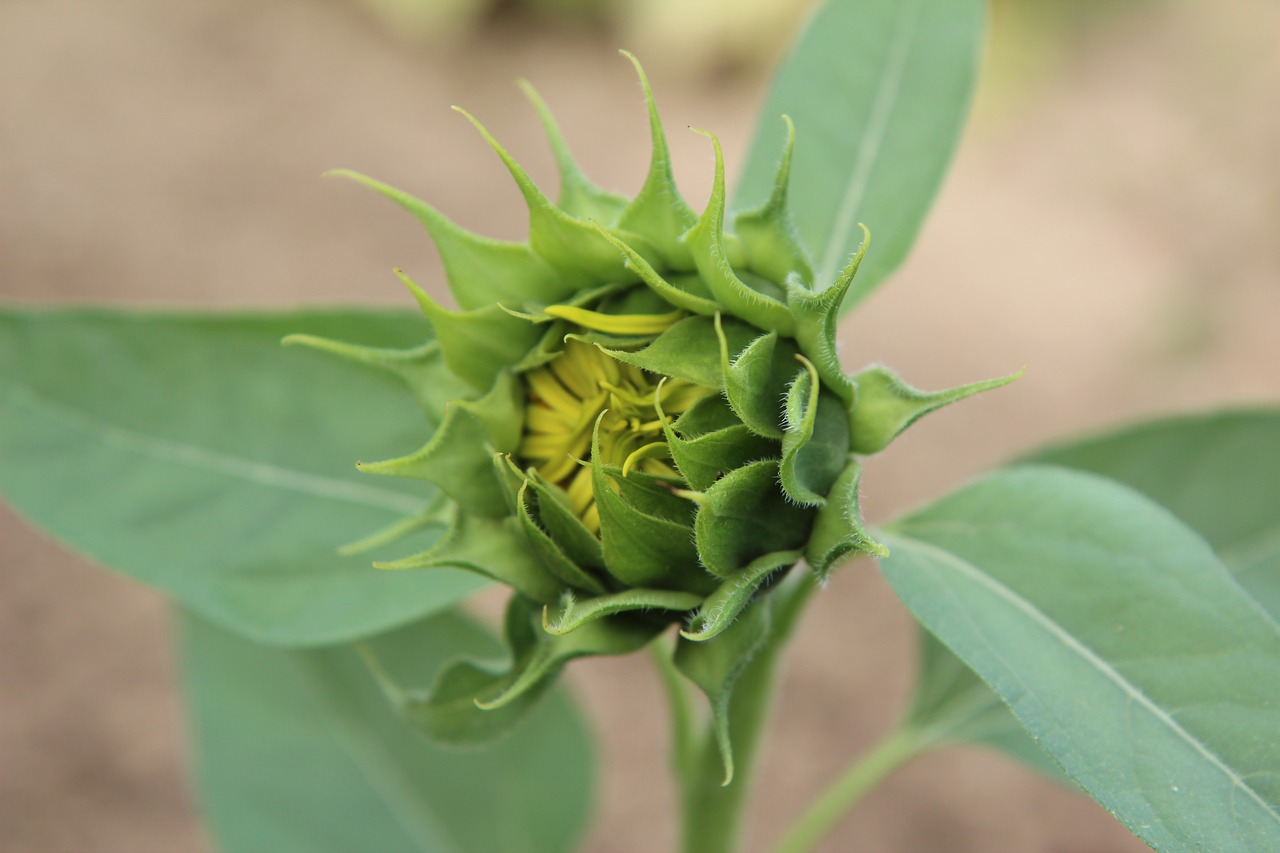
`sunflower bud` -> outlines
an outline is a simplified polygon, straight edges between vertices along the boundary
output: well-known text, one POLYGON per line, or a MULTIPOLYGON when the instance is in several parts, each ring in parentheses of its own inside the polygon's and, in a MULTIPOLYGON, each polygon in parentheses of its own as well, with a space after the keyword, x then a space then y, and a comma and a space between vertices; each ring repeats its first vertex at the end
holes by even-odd
POLYGON ((506 243, 467 233, 424 202, 364 176, 343 173, 394 200, 420 220, 438 246, 458 309, 445 308, 401 274, 436 333, 431 344, 397 353, 305 338, 293 339, 392 370, 405 380, 438 428, 416 454, 360 467, 367 472, 428 479, 450 499, 448 530, 433 548, 381 567, 409 570, 442 566, 478 571, 514 589, 504 628, 511 666, 497 673, 467 662, 448 668, 425 700, 392 690, 407 716, 435 736, 462 743, 487 739, 510 726, 572 657, 634 652, 674 624, 681 626, 675 662, 711 699, 728 775, 727 698, 738 670, 768 633, 768 588, 801 561, 822 578, 847 555, 886 553, 863 527, 858 507, 859 456, 878 452, 913 421, 944 404, 1009 381, 1003 378, 935 394, 918 392, 878 365, 849 377, 841 367, 835 339, 839 310, 867 247, 867 237, 835 282, 818 282, 788 222, 787 187, 794 133, 791 122, 771 198, 726 225, 724 159, 714 135, 715 176, 710 200, 700 216, 685 203, 674 184, 666 142, 647 80, 636 64, 649 108, 654 155, 640 194, 630 201, 597 188, 577 169, 545 105, 526 87, 545 124, 563 178, 559 199, 553 203, 479 123, 472 120, 506 165, 530 208, 529 240, 506 243))

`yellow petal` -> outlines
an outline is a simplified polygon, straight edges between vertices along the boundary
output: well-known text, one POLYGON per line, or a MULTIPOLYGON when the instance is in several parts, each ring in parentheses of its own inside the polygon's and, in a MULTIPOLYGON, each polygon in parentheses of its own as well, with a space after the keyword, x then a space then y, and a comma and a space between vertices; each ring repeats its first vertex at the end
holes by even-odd
POLYGON ((567 320, 587 329, 618 335, 639 335, 656 334, 664 331, 684 316, 684 311, 679 309, 665 314, 625 314, 621 315, 607 314, 567 305, 555 305, 544 308, 544 313, 550 316, 567 320))
POLYGON ((622 466, 622 473, 624 478, 636 464, 642 460, 654 457, 669 457, 670 453, 667 443, 663 441, 646 444, 630 453, 625 460, 622 466))

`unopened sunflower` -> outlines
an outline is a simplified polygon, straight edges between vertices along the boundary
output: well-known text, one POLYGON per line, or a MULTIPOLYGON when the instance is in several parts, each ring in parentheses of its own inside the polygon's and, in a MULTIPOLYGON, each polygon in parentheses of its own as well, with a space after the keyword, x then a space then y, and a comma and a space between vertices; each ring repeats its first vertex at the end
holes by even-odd
POLYGON ((787 187, 794 132, 790 122, 771 197, 726 225, 724 162, 719 142, 708 133, 715 157, 714 189, 701 215, 690 209, 675 187, 664 134, 647 80, 637 64, 648 107, 654 149, 647 180, 633 200, 603 191, 578 171, 545 105, 526 87, 546 127, 562 175, 561 191, 555 203, 542 193, 510 155, 476 122, 515 180, 530 210, 527 242, 500 242, 467 232, 422 201, 359 174, 342 172, 397 202, 421 221, 439 249, 457 309, 443 307, 401 273, 435 332, 431 342, 406 351, 372 349, 300 336, 291 339, 391 370, 417 395, 436 428, 429 442, 410 456, 360 466, 364 471, 430 480, 449 500, 444 508, 374 538, 379 544, 423 522, 448 524, 433 548, 380 567, 388 569, 465 568, 512 587, 504 631, 511 659, 498 670, 466 661, 447 668, 427 695, 395 693, 406 716, 431 735, 456 743, 491 738, 519 719, 572 657, 635 652, 676 624, 675 664, 710 696, 728 777, 732 768, 725 715, 734 674, 769 632, 769 590, 801 563, 822 579, 839 560, 858 553, 885 553, 863 526, 858 506, 859 456, 877 453, 914 420, 945 404, 1008 381, 999 379, 932 394, 918 392, 878 365, 851 376, 842 369, 835 337, 839 310, 867 247, 867 237, 835 281, 818 281, 788 222, 787 187), (708 666, 721 672, 712 688, 704 674, 708 666))

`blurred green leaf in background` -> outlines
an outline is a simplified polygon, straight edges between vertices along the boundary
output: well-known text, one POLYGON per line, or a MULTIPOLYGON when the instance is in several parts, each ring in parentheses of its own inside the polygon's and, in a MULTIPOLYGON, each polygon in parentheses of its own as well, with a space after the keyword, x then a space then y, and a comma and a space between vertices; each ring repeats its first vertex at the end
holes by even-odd
MULTIPOLYGON (((496 853, 569 850, 576 845, 594 806, 594 752, 583 720, 558 692, 506 739, 483 749, 460 750, 431 746, 396 716, 354 648, 346 645, 304 650, 275 649, 251 643, 188 613, 183 617, 181 646, 195 748, 195 772, 206 818, 220 849, 233 853, 269 850, 346 851, 492 851, 496 853)), ((444 614, 368 639, 365 644, 392 676, 406 684, 429 684, 446 663, 460 655, 501 656, 499 644, 472 622, 454 614, 444 614)))
MULTIPOLYGON (((354 469, 354 459, 391 457, 420 445, 430 426, 396 379, 309 352, 279 346, 284 334, 306 332, 392 346, 420 343, 430 335, 425 322, 407 313, 308 312, 249 315, 143 314, 125 311, 9 309, 0 314, 0 491, 29 520, 96 561, 162 589, 204 617, 255 640, 286 645, 327 644, 376 632, 450 606, 484 584, 460 572, 378 572, 369 566, 378 553, 344 556, 337 549, 423 509, 435 495, 431 485, 370 478, 354 469)), ((425 544, 440 534, 436 527, 421 534, 425 544)))

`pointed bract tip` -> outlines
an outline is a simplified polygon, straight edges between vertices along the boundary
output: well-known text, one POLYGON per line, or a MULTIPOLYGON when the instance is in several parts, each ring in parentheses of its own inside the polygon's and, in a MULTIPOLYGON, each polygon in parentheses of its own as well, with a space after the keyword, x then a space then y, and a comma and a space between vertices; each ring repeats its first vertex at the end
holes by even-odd
POLYGON ((863 238, 855 251, 839 275, 835 283, 829 290, 838 292, 842 301, 857 273, 869 247, 871 236, 869 228, 863 223, 859 222, 858 227, 863 231, 863 238))
POLYGON ((393 268, 393 272, 410 292, 425 315, 430 319, 442 310, 432 297, 419 285, 415 282, 402 270, 398 268, 393 268))
POLYGON ((1028 366, 1024 364, 1019 370, 1007 375, 988 380, 989 386, 982 390, 994 390, 1003 387, 1016 381, 1024 376, 1028 369, 1028 366))
POLYGON ((528 79, 520 78, 515 81, 517 86, 534 107, 542 118, 545 126, 551 119, 551 113, 546 103, 532 83, 528 79))
POLYGON ((474 125, 487 135, 487 133, 477 118, 464 107, 454 104, 456 105, 451 105, 450 109, 460 114, 469 120, 474 125))
POLYGON ((688 130, 711 139, 715 144, 719 144, 716 136, 713 132, 695 127, 691 125, 687 125, 688 130))
POLYGON ((351 180, 361 184, 375 188, 380 188, 387 185, 358 171, 343 167, 345 168, 336 168, 327 170, 321 173, 320 177, 324 179, 342 179, 351 180))
POLYGON ((722 223, 724 214, 725 198, 725 163, 723 151, 720 141, 715 133, 690 126, 690 130, 709 139, 713 145, 714 164, 713 184, 711 199, 703 215, 705 217, 709 215, 713 216, 713 221, 718 220, 722 223))
POLYGON ((620 49, 619 54, 629 60, 635 69, 642 85, 647 91, 649 88, 649 81, 641 63, 633 53, 625 49, 620 49))

